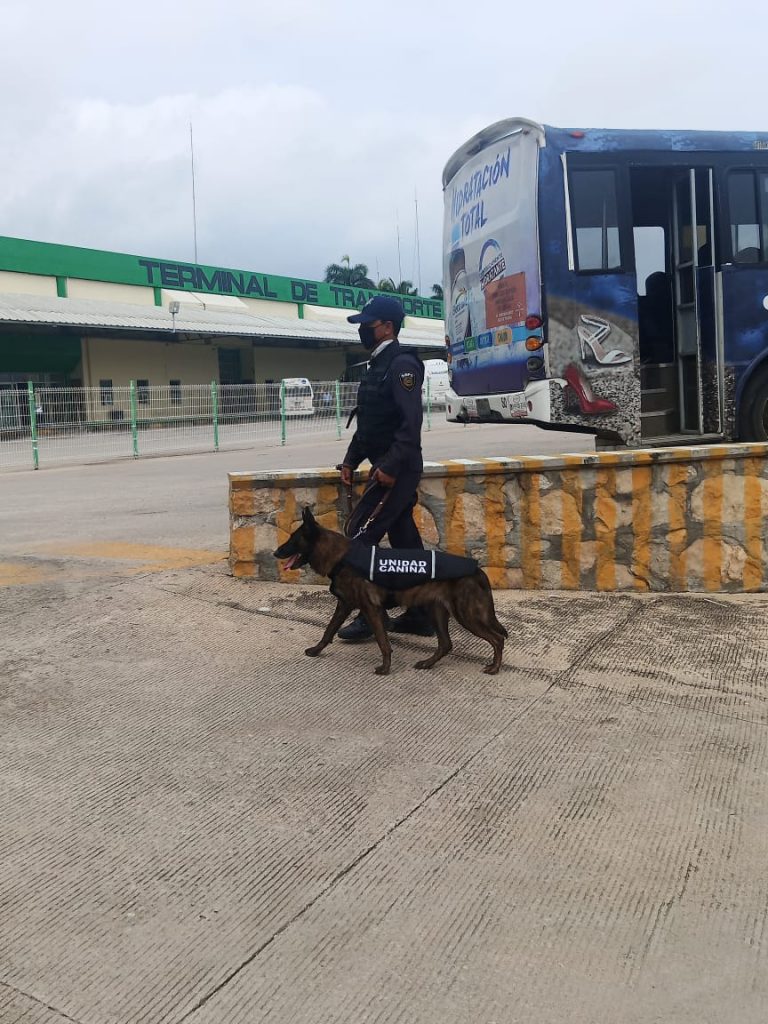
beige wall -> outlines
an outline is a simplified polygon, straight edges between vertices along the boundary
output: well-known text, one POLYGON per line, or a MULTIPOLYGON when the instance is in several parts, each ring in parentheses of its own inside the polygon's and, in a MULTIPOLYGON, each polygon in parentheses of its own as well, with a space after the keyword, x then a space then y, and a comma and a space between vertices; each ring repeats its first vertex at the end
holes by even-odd
POLYGON ((345 357, 343 350, 311 350, 264 348, 255 348, 254 353, 254 380, 262 384, 266 379, 279 380, 285 377, 305 377, 315 380, 335 380, 345 369, 345 357))
POLYGON ((162 289, 161 294, 162 306, 167 310, 170 301, 179 301, 182 310, 186 309, 197 310, 205 309, 239 313, 247 313, 248 309, 243 299, 238 296, 169 289, 162 289))
POLYGON ((283 302, 237 296, 222 295, 167 289, 162 289, 162 305, 167 310, 169 301, 179 301, 182 309, 191 308, 238 312, 289 320, 298 320, 298 307, 295 303, 283 302))
POLYGON ((57 297, 56 277, 53 277, 11 272, 0 271, 0 293, 32 294, 57 297))
POLYGON ((183 384, 204 384, 218 378, 218 367, 216 350, 213 346, 90 338, 83 342, 85 385, 98 386, 100 379, 111 379, 114 386, 127 386, 131 379, 148 379, 151 385, 167 385, 171 379, 180 379, 183 384))
POLYGON ((444 321, 435 319, 410 316, 406 316, 403 325, 403 329, 415 333, 423 333, 433 340, 435 335, 439 335, 444 332, 444 321))
POLYGON ((256 315, 261 315, 281 319, 298 320, 298 306, 290 302, 274 301, 262 299, 244 298, 241 300, 245 305, 249 313, 256 315))
POLYGON ((304 309, 304 318, 308 320, 347 324, 347 317, 354 311, 327 307, 316 306, 309 304, 305 304, 304 309))
MULTIPOLYGON (((67 297, 74 299, 89 299, 99 301, 108 301, 146 306, 154 306, 154 292, 152 288, 148 287, 92 281, 70 278, 67 281, 67 297)), ((55 278, 54 283, 54 295, 55 293, 55 278)))
POLYGON ((250 341, 236 338, 211 345, 90 338, 83 341, 83 363, 84 385, 98 387, 100 379, 111 379, 114 386, 127 386, 131 379, 149 379, 150 385, 165 386, 172 379, 179 379, 184 384, 206 384, 219 379, 217 348, 242 348, 243 377, 261 383, 268 379, 279 380, 284 377, 303 376, 316 380, 332 380, 337 378, 345 369, 345 356, 342 350, 304 350, 292 348, 253 348, 250 341))
POLYGON ((210 398, 207 385, 218 376, 217 354, 214 346, 177 344, 165 342, 121 341, 93 338, 83 340, 84 383, 96 389, 102 379, 112 380, 114 403, 110 406, 103 406, 96 391, 88 395, 88 419, 93 420, 107 420, 113 411, 122 411, 125 420, 130 416, 129 385, 131 380, 148 380, 151 387, 168 387, 170 380, 177 379, 184 385, 201 385, 198 391, 183 393, 183 402, 172 403, 168 393, 154 395, 151 406, 138 405, 139 416, 150 416, 155 419, 185 415, 207 415, 210 411, 210 398))

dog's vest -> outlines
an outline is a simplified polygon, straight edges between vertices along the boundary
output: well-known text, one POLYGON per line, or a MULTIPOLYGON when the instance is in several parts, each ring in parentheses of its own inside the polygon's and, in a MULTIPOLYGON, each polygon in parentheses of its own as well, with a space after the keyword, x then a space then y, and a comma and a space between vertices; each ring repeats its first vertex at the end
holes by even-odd
POLYGON ((342 562, 373 583, 389 590, 407 589, 429 581, 456 579, 472 575, 478 571, 479 566, 476 560, 437 550, 411 549, 394 549, 358 544, 353 544, 342 562))

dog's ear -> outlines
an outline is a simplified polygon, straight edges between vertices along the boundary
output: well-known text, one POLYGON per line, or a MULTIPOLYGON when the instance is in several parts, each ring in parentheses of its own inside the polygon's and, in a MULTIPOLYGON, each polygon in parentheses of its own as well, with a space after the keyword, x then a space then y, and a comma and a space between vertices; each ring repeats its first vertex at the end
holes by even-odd
POLYGON ((318 525, 309 506, 305 506, 302 513, 302 522, 310 534, 315 534, 318 530, 318 525))

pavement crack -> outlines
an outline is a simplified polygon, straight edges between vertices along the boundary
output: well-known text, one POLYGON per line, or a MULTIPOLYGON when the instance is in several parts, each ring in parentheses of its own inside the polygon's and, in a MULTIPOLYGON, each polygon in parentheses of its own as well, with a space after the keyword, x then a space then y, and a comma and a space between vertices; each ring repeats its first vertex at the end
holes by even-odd
POLYGON ((203 996, 176 1022, 182 1024, 209 1002, 250 965, 285 932, 304 917, 313 907, 332 891, 349 875, 369 858, 384 843, 415 816, 459 776, 515 723, 546 698, 556 684, 552 682, 542 693, 525 703, 516 714, 511 715, 499 729, 459 764, 439 783, 430 790, 411 809, 388 828, 372 843, 338 871, 305 905, 279 927, 246 958, 207 993, 203 996))
MULTIPOLYGON (((571 675, 586 662, 593 652, 606 641, 621 632, 638 613, 636 602, 632 601, 628 609, 627 614, 622 620, 612 623, 607 629, 590 640, 578 654, 570 664, 559 672, 555 679, 555 685, 560 685, 564 681, 568 680, 571 675)), ((656 604, 658 602, 646 602, 639 613, 643 614, 648 606, 656 604)))
MULTIPOLYGON (((582 666, 593 652, 603 643, 617 634, 637 615, 647 614, 649 610, 663 603, 662 599, 642 602, 639 612, 636 604, 630 608, 628 615, 621 621, 613 623, 609 628, 591 640, 569 666, 561 670, 555 677, 553 685, 565 689, 572 690, 578 688, 599 692, 616 693, 611 687, 574 680, 572 676, 578 668, 582 666)), ((768 722, 764 722, 740 715, 727 713, 700 706, 684 704, 655 695, 651 696, 625 694, 629 703, 641 705, 662 705, 689 712, 694 712, 717 718, 735 721, 740 721, 763 728, 768 727, 768 722)), ((719 692, 716 687, 707 687, 686 682, 685 686, 704 692, 719 692)), ((734 690, 732 695, 747 698, 752 695, 741 690, 734 690)))
POLYGON ((1 987, 24 998, 37 1005, 43 1007, 49 1011, 56 1014, 64 1020, 72 1022, 72 1024, 84 1024, 80 1020, 69 1015, 60 1009, 33 995, 7 982, 0 980, 0 987, 1 987))

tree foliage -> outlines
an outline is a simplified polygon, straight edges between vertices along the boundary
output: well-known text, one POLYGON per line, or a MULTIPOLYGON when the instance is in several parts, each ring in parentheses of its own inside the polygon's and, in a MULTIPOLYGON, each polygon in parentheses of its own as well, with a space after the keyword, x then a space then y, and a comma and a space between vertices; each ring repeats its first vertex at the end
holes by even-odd
POLYGON ((326 283, 351 287, 366 288, 374 289, 375 285, 368 275, 368 267, 361 263, 352 266, 349 255, 344 255, 339 263, 332 263, 326 267, 324 279, 326 283))
POLYGON ((410 280, 404 280, 397 284, 392 278, 383 278, 378 282, 377 289, 380 291, 406 295, 417 295, 417 291, 410 280))

